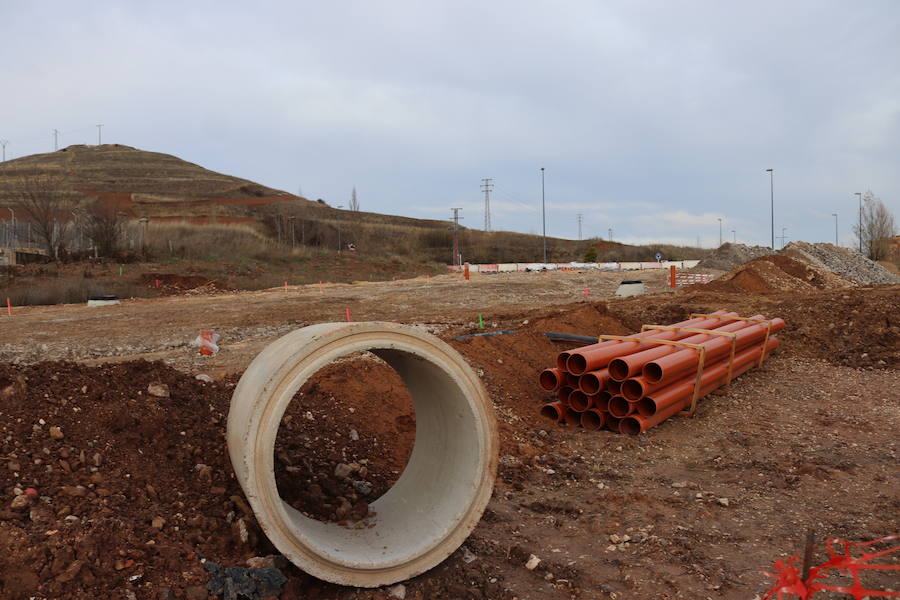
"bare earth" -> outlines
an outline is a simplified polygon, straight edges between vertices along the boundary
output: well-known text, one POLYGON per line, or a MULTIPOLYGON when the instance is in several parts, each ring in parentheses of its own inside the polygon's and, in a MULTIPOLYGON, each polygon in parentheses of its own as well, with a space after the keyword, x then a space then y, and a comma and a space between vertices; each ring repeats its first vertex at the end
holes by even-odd
MULTIPOLYGON (((147 358, 166 362, 186 375, 163 373, 164 367, 124 366, 141 377, 163 377, 173 388, 199 386, 192 375, 205 372, 218 380, 205 386, 212 421, 197 417, 195 447, 182 470, 174 449, 169 459, 173 476, 191 478, 194 461, 213 466, 209 480, 179 500, 155 498, 145 515, 141 502, 127 501, 128 484, 107 473, 109 487, 121 486, 131 524, 161 516, 171 523, 198 513, 197 531, 189 518, 182 536, 167 530, 167 563, 149 553, 131 555, 143 578, 125 584, 132 571, 112 569, 103 553, 66 586, 73 598, 97 597, 102 589, 131 589, 137 598, 184 597, 205 579, 190 551, 227 564, 272 551, 263 538, 240 543, 224 514, 242 510, 224 455, 223 411, 234 379, 262 347, 289 330, 318 322, 343 320, 348 307, 354 320, 387 320, 417 324, 444 337, 477 331, 478 313, 483 313, 486 329, 516 329, 518 334, 451 342, 479 373, 495 405, 501 426, 501 459, 494 496, 481 523, 463 547, 437 568, 405 583, 406 598, 750 599, 765 590, 773 561, 798 551, 808 527, 818 535, 868 540, 899 532, 900 505, 897 432, 900 428, 900 286, 880 286, 807 292, 729 293, 702 286, 633 299, 608 300, 621 279, 643 279, 653 292, 663 292, 663 273, 529 273, 475 277, 467 283, 451 276, 392 282, 297 287, 259 292, 127 301, 113 307, 66 306, 22 308, 0 321, 0 363, 76 360, 87 365, 147 358), (543 330, 588 334, 634 332, 643 323, 667 323, 720 308, 784 317, 788 324, 775 357, 738 379, 729 393, 705 397, 694 418, 676 417, 638 437, 560 427, 538 418, 537 410, 546 397, 536 389, 537 373, 569 346, 546 340, 543 330), (203 327, 223 334, 221 353, 202 359, 188 344, 203 327), (220 487, 221 498, 206 508, 203 490, 220 487), (123 581, 115 586, 93 574, 109 572, 123 581), (532 553, 542 560, 533 572, 523 566, 532 553)), ((367 450, 376 484, 387 480, 408 448, 413 416, 402 401, 386 422, 372 418, 370 386, 348 385, 364 367, 373 384, 390 390, 392 380, 372 367, 350 361, 326 372, 306 398, 315 420, 285 433, 284 447, 299 448, 313 433, 333 438, 314 459, 324 481, 342 455, 361 456, 356 448, 395 436, 395 448, 367 450), (358 442, 347 441, 350 426, 358 433, 358 442)), ((46 529, 66 531, 67 524, 2 521, 14 485, 27 485, 0 466, 0 525, 16 523, 16 543, 0 541, 0 560, 0 597, 4 597, 3 559, 42 545, 46 529)), ((288 583, 280 598, 388 598, 387 591, 343 588, 317 582, 288 566, 288 583)), ((22 431, 0 445, 4 457, 43 457, 41 429, 31 429, 32 413, 0 403, 0 423, 9 415, 22 417, 22 431)), ((45 598, 68 563, 51 555, 34 573, 45 598)), ((57 381, 50 363, 41 368, 50 386, 78 399, 81 379, 57 381)), ((144 447, 121 434, 108 434, 123 462, 144 447)), ((74 510, 83 516, 119 496, 95 497, 90 490, 74 510)), ((75 469, 52 477, 88 485, 88 474, 75 469)), ((869 581, 874 587, 899 589, 900 582, 885 575, 869 581)), ((4 365, 12 382, 23 367, 4 365)), ((114 382, 127 398, 130 381, 114 382)), ((32 373, 29 385, 38 386, 40 377, 32 373)), ((34 467, 35 478, 49 477, 34 467)))

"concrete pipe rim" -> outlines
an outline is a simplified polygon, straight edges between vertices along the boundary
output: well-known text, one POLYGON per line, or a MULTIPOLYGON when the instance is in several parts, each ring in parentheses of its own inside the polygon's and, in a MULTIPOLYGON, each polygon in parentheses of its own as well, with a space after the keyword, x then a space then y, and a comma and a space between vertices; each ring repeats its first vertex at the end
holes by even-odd
POLYGON ((368 323, 328 323, 309 326, 287 334, 266 347, 249 366, 235 389, 228 418, 228 446, 235 472, 260 526, 272 544, 303 571, 328 582, 361 587, 377 587, 405 580, 433 568, 454 552, 475 528, 491 496, 497 467, 499 440, 492 404, 479 379, 458 352, 441 340, 412 326, 376 322, 368 323), (310 519, 286 503, 279 495, 274 475, 274 449, 281 418, 297 391, 317 372, 336 359, 361 351, 370 351, 385 360, 405 381, 416 411, 416 437, 411 456, 400 478, 385 494, 369 505, 376 514, 364 527, 356 529, 310 519))

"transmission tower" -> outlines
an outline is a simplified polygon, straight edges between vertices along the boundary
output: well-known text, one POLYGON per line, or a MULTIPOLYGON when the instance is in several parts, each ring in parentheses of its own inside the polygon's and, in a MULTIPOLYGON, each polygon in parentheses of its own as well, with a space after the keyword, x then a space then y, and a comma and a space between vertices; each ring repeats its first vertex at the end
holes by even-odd
POLYGON ((459 221, 462 217, 459 216, 459 212, 463 209, 456 207, 451 209, 453 213, 453 217, 452 218, 454 223, 453 230, 453 250, 452 265, 461 265, 460 260, 458 238, 458 233, 459 221))
POLYGON ((578 239, 581 240, 582 238, 582 230, 583 214, 577 214, 578 235, 578 239))
POLYGON ((491 230, 490 198, 490 194, 493 186, 492 178, 483 178, 482 181, 481 187, 485 195, 484 206, 484 229, 486 232, 491 230))

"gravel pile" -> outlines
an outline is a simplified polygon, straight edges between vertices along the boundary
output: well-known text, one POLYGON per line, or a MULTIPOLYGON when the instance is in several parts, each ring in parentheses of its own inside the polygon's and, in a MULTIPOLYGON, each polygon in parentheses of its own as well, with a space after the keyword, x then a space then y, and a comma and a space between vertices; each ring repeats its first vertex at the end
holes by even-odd
POLYGON ((802 242, 791 242, 781 253, 795 259, 819 268, 827 270, 865 285, 880 284, 900 283, 900 278, 875 262, 866 258, 855 250, 839 247, 829 243, 819 243, 813 244, 802 242))
POLYGON ((744 263, 759 257, 772 254, 772 250, 767 247, 759 246, 749 246, 741 244, 735 244, 726 242, 699 263, 698 267, 702 268, 723 270, 728 271, 744 263))

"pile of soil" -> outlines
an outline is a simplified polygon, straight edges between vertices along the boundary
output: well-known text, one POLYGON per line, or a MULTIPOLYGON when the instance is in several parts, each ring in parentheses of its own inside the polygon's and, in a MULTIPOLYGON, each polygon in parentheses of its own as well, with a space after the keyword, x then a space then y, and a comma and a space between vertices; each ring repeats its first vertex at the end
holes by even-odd
POLYGON ((863 256, 855 250, 839 247, 829 243, 818 243, 812 244, 800 241, 791 243, 780 252, 784 255, 796 259, 818 269, 831 272, 857 283, 866 285, 879 284, 900 283, 900 277, 892 273, 879 264, 863 256))
POLYGON ((750 260, 773 253, 770 248, 761 246, 749 246, 742 244, 735 244, 726 242, 702 260, 697 266, 698 268, 713 269, 728 271, 750 260))
POLYGON ((195 275, 164 273, 141 273, 139 280, 140 284, 149 288, 157 289, 160 294, 168 296, 175 295, 189 295, 212 294, 230 291, 236 289, 226 283, 200 275, 195 275))
POLYGON ((735 268, 708 284, 694 284, 712 286, 712 289, 723 291, 739 291, 757 293, 780 291, 802 291, 848 287, 853 283, 825 269, 815 267, 781 254, 771 254, 754 259, 735 268))
MULTIPOLYGON (((206 598, 207 575, 197 556, 204 556, 224 566, 243 565, 247 559, 277 553, 262 533, 233 475, 225 444, 226 415, 235 380, 205 383, 159 363, 135 362, 92 367, 70 363, 44 363, 25 367, 0 364, 0 598, 56 597, 81 598, 118 597, 159 598, 162 589, 168 598, 206 598)), ((378 498, 400 475, 411 450, 415 426, 409 396, 395 372, 375 357, 361 357, 330 365, 301 390, 285 415, 276 446, 276 478, 284 499, 315 519, 351 522, 367 516, 367 502, 378 498), (350 475, 343 474, 337 466, 350 466, 350 475), (346 403, 334 402, 337 392, 346 403)), ((289 580, 284 599, 333 587, 312 579, 293 568, 281 565, 289 580)))

